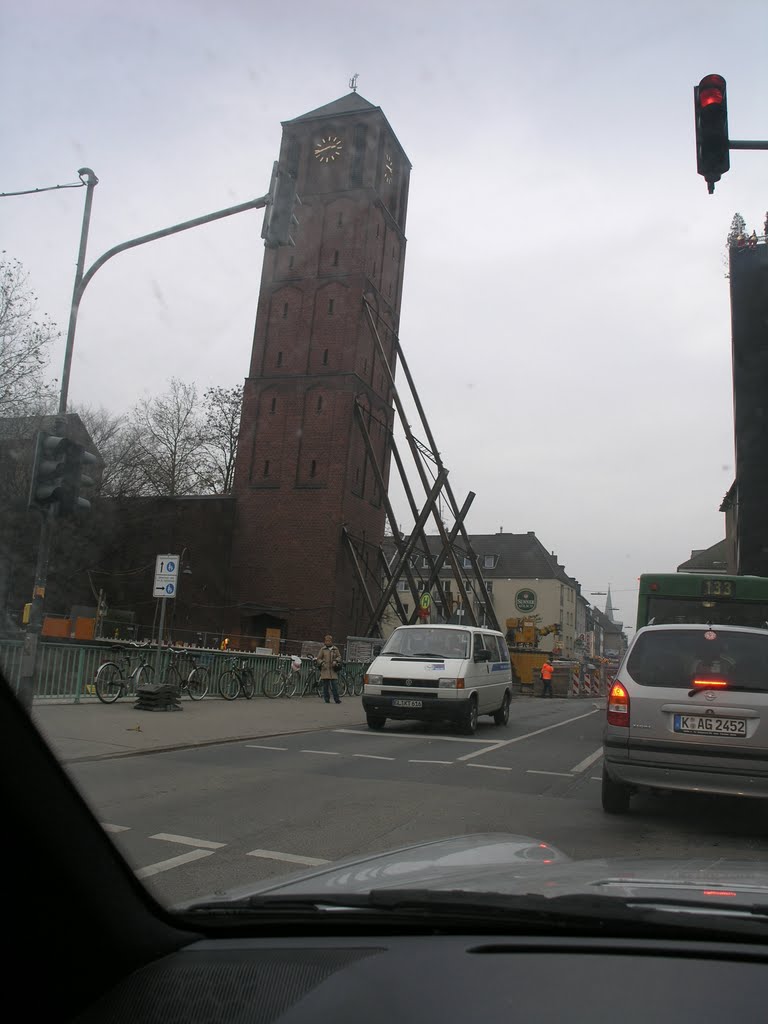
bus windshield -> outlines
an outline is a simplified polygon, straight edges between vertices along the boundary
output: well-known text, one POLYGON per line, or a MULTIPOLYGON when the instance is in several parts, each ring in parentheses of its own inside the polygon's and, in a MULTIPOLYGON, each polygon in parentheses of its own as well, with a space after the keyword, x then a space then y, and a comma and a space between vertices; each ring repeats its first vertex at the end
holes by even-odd
POLYGON ((768 579, 760 577, 725 576, 710 578, 688 573, 641 575, 638 603, 637 628, 652 624, 711 623, 757 627, 765 627, 768 622, 768 579))

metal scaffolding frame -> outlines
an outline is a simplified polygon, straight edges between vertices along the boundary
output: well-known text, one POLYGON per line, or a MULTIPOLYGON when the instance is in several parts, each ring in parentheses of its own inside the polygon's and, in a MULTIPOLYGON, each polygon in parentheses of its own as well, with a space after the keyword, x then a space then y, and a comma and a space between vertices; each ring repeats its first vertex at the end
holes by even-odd
POLYGON ((437 598, 446 612, 452 611, 450 593, 444 586, 440 574, 446 562, 450 565, 465 620, 471 625, 480 625, 472 598, 484 610, 484 623, 495 630, 500 628, 464 521, 475 496, 471 491, 460 508, 448 480, 448 471, 442 460, 398 338, 389 326, 394 353, 401 366, 426 439, 426 443, 414 435, 395 381, 395 371, 389 359, 376 322, 379 314, 364 296, 363 309, 377 352, 388 378, 395 409, 425 498, 424 504, 419 507, 391 427, 386 423, 389 450, 394 460, 413 520, 409 534, 402 534, 387 492, 383 468, 377 459, 366 420, 369 410, 356 402, 355 416, 385 509, 395 553, 388 563, 382 546, 378 547, 375 571, 370 569, 364 556, 365 540, 354 537, 344 526, 343 535, 370 618, 365 636, 381 636, 381 617, 391 603, 402 623, 416 622, 421 595, 436 590, 437 598), (406 613, 396 587, 401 576, 406 577, 414 602, 413 612, 406 613), (446 506, 454 523, 447 529, 440 510, 441 503, 446 506), (436 528, 438 537, 427 538, 426 527, 431 517, 436 528), (414 551, 425 561, 426 577, 413 561, 414 551), (457 547, 470 565, 465 573, 457 555, 457 547), (435 539, 440 546, 435 554, 435 539))

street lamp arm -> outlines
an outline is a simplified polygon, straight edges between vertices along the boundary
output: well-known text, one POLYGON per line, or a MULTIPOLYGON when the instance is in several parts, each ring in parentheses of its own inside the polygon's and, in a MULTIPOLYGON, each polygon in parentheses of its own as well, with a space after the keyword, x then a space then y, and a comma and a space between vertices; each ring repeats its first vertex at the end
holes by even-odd
POLYGON ((112 257, 131 248, 208 223, 253 209, 264 208, 270 200, 270 196, 266 195, 236 206, 217 211, 132 239, 113 247, 96 260, 82 278, 76 299, 78 304, 86 287, 97 271, 112 257))

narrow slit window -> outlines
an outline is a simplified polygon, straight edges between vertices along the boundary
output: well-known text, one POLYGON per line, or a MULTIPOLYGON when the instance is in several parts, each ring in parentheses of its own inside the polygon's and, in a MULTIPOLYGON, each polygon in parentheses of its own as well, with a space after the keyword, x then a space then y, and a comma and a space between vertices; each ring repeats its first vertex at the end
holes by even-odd
POLYGON ((337 226, 340 227, 343 225, 343 213, 339 212, 337 216, 337 226))
POLYGON ((273 396, 271 400, 271 408, 270 410, 273 414, 276 410, 276 397, 273 396))
POLYGON ((264 465, 264 469, 263 473, 264 477, 268 477, 269 476, 270 466, 270 460, 265 460, 264 465))
POLYGON ((294 257, 292 254, 289 258, 289 269, 293 269, 294 265, 294 257))
POLYGON ((286 302, 283 304, 282 315, 283 318, 287 318, 288 314, 288 303, 286 302))
POLYGON ((333 266, 338 266, 339 262, 339 251, 335 249, 334 253, 333 262, 333 266))
POLYGON ((321 394, 317 399, 316 408, 316 410, 319 414, 322 410, 323 406, 323 398, 321 394))
POLYGON ((372 276, 375 276, 376 274, 376 261, 374 261, 373 266, 372 272, 372 276))
POLYGON ((328 365, 328 358, 329 352, 327 348, 326 348, 323 353, 322 360, 323 365, 328 365))
POLYGON ((313 459, 311 462, 310 469, 310 477, 313 478, 316 476, 316 460, 313 459))
POLYGON ((279 351, 277 355, 277 367, 281 367, 283 363, 283 352, 279 351))
POLYGON ((332 298, 328 300, 328 314, 331 315, 334 313, 334 308, 335 300, 332 298))
POLYGON ((364 360, 364 373, 367 373, 368 365, 368 361, 366 357, 364 360))
POLYGON ((380 236, 380 224, 377 224, 376 229, 376 238, 379 238, 380 236))

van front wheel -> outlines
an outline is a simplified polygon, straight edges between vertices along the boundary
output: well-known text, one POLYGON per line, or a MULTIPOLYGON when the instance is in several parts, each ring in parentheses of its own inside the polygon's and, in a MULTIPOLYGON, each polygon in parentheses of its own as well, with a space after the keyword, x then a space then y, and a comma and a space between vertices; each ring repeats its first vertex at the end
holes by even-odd
POLYGON ((368 713, 366 719, 368 727, 373 730, 380 730, 384 728, 386 721, 386 717, 384 716, 368 713))
POLYGON ((470 699, 461 724, 461 731, 467 735, 472 735, 476 732, 478 721, 478 706, 476 697, 472 696, 470 699))

